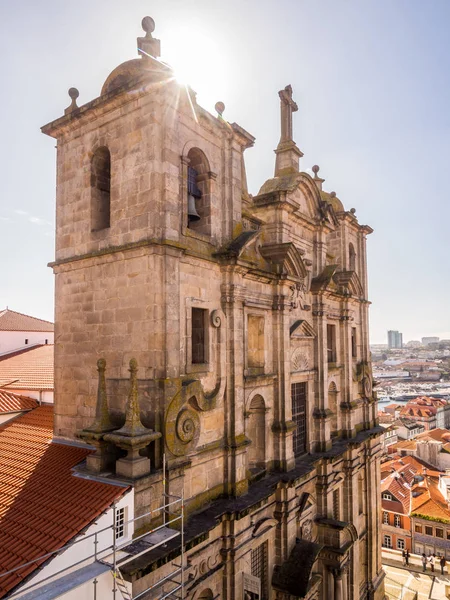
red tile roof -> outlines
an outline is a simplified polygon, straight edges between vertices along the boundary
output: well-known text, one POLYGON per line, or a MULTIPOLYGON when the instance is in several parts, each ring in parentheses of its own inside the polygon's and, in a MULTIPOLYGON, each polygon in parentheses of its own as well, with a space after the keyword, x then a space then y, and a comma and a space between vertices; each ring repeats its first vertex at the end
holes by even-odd
POLYGON ((40 319, 7 309, 0 311, 0 331, 31 331, 54 332, 54 323, 40 319))
POLYGON ((0 382, 18 380, 17 383, 9 384, 9 388, 23 390, 53 390, 54 386, 54 345, 42 345, 42 346, 31 348, 28 352, 22 353, 0 361, 0 382))
POLYGON ((0 388, 0 414, 5 413, 23 411, 28 411, 34 409, 39 405, 35 399, 24 396, 19 395, 0 388))
MULTIPOLYGON (((118 498, 128 489, 74 476, 70 469, 85 459, 90 450, 74 446, 52 443, 53 411, 51 406, 41 406, 6 425, 0 431, 0 574, 62 547, 89 525, 118 498)), ((0 578, 0 599, 46 561, 41 560, 11 574, 0 578)))

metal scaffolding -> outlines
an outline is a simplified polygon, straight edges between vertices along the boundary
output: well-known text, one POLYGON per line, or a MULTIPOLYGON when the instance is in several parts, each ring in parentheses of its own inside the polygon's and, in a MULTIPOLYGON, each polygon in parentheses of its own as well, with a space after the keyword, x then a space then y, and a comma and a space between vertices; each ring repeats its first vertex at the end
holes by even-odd
MULTIPOLYGON (((113 576, 113 587, 110 598, 114 600, 185 600, 185 579, 184 530, 185 521, 184 510, 184 495, 177 496, 163 492, 163 503, 146 513, 123 522, 123 526, 135 528, 135 524, 146 519, 151 522, 162 518, 162 523, 148 531, 126 542, 118 543, 117 536, 117 506, 113 504, 113 524, 106 527, 8 571, 0 573, 0 579, 15 572, 20 578, 20 570, 33 564, 48 560, 52 557, 91 539, 93 544, 93 552, 75 563, 33 584, 8 594, 7 598, 16 598, 20 596, 24 600, 36 599, 36 593, 45 588, 50 590, 53 584, 58 583, 59 588, 64 590, 61 597, 79 584, 76 575, 82 572, 94 574, 92 581, 88 579, 85 583, 91 582, 94 587, 92 598, 99 600, 107 600, 104 594, 97 598, 98 576, 102 574, 101 565, 105 567, 103 573, 109 570, 113 576), (178 538, 180 542, 180 553, 177 560, 170 563, 169 573, 134 596, 122 573, 123 566, 138 558, 178 538), (109 531, 112 535, 112 544, 98 550, 100 534, 109 531), (100 566, 100 570, 93 569, 94 565, 100 566), (67 581, 67 585, 64 589, 64 577, 67 581)), ((166 490, 165 472, 164 468, 163 486, 166 490)))

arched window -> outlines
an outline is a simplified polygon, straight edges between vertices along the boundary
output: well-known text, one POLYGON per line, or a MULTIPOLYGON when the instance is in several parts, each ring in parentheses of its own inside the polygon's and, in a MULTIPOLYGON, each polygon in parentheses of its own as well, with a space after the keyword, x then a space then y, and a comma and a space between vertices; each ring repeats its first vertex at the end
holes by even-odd
POLYGON ((265 404, 264 400, 260 395, 256 395, 252 400, 249 409, 248 432, 248 436, 251 440, 251 444, 248 449, 249 465, 250 468, 261 468, 265 467, 265 448, 266 444, 265 427, 265 404))
POLYGON ((109 150, 105 147, 100 147, 95 152, 92 159, 91 170, 91 227, 92 231, 102 230, 110 227, 110 202, 111 180, 111 159, 109 150))
POLYGON ((206 235, 211 235, 211 175, 209 163, 204 153, 199 148, 192 148, 188 153, 187 186, 188 228, 206 235))
POLYGON ((336 437, 339 432, 339 421, 338 417, 337 396, 338 393, 335 382, 331 382, 329 386, 328 393, 328 407, 332 414, 331 417, 330 427, 331 431, 331 437, 336 437))
POLYGON ((213 593, 211 589, 209 588, 207 588, 203 590, 198 597, 198 600, 213 600, 213 593))
POLYGON ((356 269, 356 253, 354 247, 352 243, 350 243, 349 246, 349 270, 351 271, 355 271, 356 269))

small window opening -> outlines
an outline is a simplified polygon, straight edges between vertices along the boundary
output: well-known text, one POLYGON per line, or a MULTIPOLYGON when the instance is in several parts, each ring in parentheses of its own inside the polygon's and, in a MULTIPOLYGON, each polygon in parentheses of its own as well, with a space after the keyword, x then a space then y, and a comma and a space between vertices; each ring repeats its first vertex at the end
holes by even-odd
POLYGON ((361 475, 358 480, 358 511, 359 515, 363 514, 364 508, 364 494, 363 479, 361 475))
POLYGON ((27 337, 25 340, 25 345, 28 345, 29 341, 27 337))
POLYGON ((91 225, 92 231, 102 230, 110 227, 110 202, 111 180, 111 159, 109 150, 105 147, 101 147, 96 150, 92 159, 91 172, 91 225))
POLYGON ((356 328, 352 326, 351 335, 351 344, 352 358, 356 358, 357 356, 357 335, 356 328))
POLYGON ((300 456, 306 452, 307 433, 306 428, 307 423, 306 414, 307 384, 302 382, 303 383, 295 383, 291 384, 292 419, 295 425, 293 437, 293 452, 295 457, 300 456))
POLYGON ((327 355, 328 363, 336 363, 336 326, 328 324, 327 327, 327 355))
POLYGON ((266 541, 251 551, 251 574, 255 577, 259 578, 261 589, 261 600, 267 600, 269 596, 269 574, 268 551, 268 542, 266 541))
POLYGON ((335 490, 333 493, 333 516, 335 520, 340 520, 340 495, 339 490, 335 490))
POLYGON ((192 308, 192 364, 204 364, 206 361, 206 325, 205 327, 207 310, 198 308, 192 308))
POLYGON ((125 507, 121 507, 123 508, 116 509, 115 518, 115 538, 116 540, 124 537, 125 533, 125 507))
POLYGON ((48 342, 48 339, 45 339, 45 343, 47 346, 48 342))

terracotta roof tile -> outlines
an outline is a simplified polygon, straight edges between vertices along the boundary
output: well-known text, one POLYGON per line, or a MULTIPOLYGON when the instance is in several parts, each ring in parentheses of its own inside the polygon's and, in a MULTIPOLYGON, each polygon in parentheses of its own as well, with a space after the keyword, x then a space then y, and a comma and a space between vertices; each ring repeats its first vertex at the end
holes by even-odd
POLYGON ((5 413, 21 411, 26 411, 31 410, 37 407, 39 405, 35 399, 13 393, 6 390, 0 388, 0 413, 5 413))
MULTIPOLYGON (((0 573, 10 570, 51 551, 59 549, 92 522, 125 492, 126 488, 102 483, 73 476, 71 469, 85 458, 90 451, 81 447, 52 443, 53 421, 53 407, 41 406, 6 425, 0 429, 0 573)), ((43 563, 43 559, 14 573, 0 578, 0 599, 43 563)))
POLYGON ((22 353, 0 361, 0 381, 11 381, 18 380, 17 383, 8 384, 11 389, 48 390, 53 390, 54 386, 54 345, 42 345, 42 346, 31 348, 28 352, 22 353))
POLYGON ((54 332, 54 323, 40 319, 7 309, 5 309, 0 312, 0 331, 31 331, 54 332))

